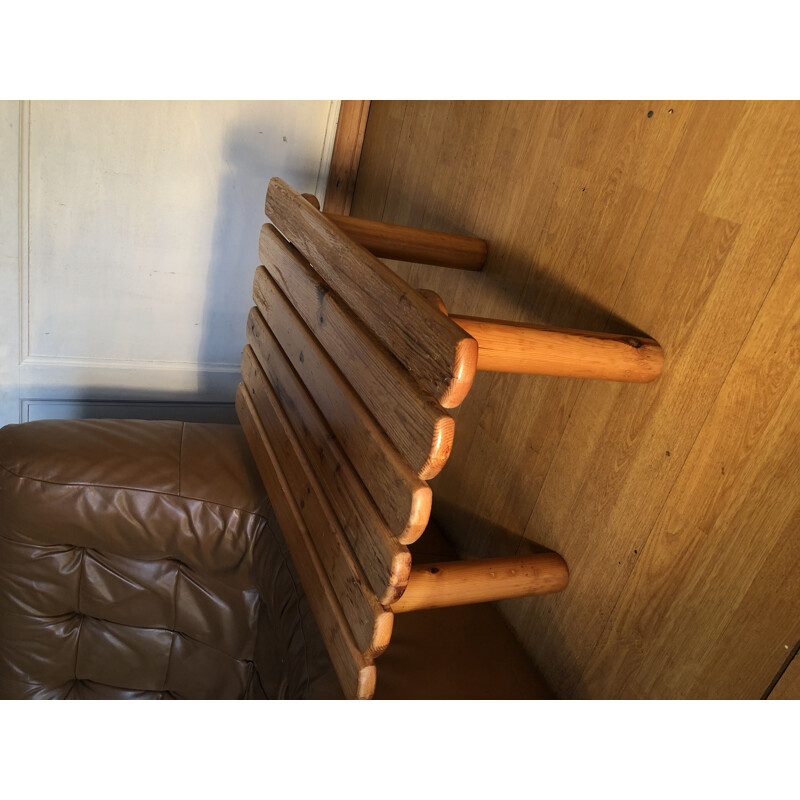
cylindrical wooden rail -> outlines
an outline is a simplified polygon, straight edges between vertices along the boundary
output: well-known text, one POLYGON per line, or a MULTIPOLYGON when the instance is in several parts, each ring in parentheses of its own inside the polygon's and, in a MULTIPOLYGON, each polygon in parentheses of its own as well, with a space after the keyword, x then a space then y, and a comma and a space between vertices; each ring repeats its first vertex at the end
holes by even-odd
POLYGON ((419 565, 412 567, 408 583, 403 595, 390 607, 396 613, 460 605, 557 592, 563 590, 568 582, 568 568, 563 558, 555 553, 544 553, 518 557, 484 559, 419 565))
POLYGON ((325 216, 353 240, 378 257, 465 270, 481 270, 488 254, 485 240, 468 236, 443 233, 323 212, 325 216))
MULTIPOLYGON (((378 257, 465 270, 480 270, 484 265, 487 255, 487 245, 484 240, 474 237, 444 233, 358 218, 327 212, 321 212, 351 239, 378 257)), ((302 196, 316 208, 320 209, 319 200, 312 194, 303 192, 302 196)))
POLYGON ((664 361, 661 347, 656 341, 644 337, 558 328, 539 325, 531 325, 476 318, 451 316, 452 320, 478 341, 479 347, 477 369, 480 370, 634 382, 650 382, 660 375, 664 361))
MULTIPOLYGON (((643 383, 652 381, 660 375, 664 361, 662 349, 656 341, 646 337, 558 328, 543 325, 514 323, 480 318, 450 316, 455 322, 478 342, 478 370, 643 383)), ((486 242, 476 238, 446 234, 331 214, 324 214, 347 235, 377 256, 465 269, 481 269, 486 257, 486 242)), ((443 313, 448 312, 436 293, 423 291, 428 300, 443 313)), ((317 207, 318 203, 312 195, 302 195, 317 207)))

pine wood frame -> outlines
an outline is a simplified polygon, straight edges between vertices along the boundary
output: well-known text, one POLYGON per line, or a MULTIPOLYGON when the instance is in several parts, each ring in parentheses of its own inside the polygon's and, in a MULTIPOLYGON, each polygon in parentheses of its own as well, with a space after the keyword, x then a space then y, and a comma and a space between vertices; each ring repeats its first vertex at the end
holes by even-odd
POLYGON ((272 178, 264 210, 275 224, 262 227, 259 251, 263 266, 257 270, 240 386, 236 398, 237 410, 346 697, 371 698, 377 681, 374 661, 389 645, 394 613, 557 592, 565 589, 570 575, 564 559, 556 553, 412 566, 406 546, 420 536, 430 515, 430 491, 424 481, 443 468, 452 447, 453 421, 447 411, 464 401, 478 369, 637 382, 652 381, 661 371, 664 354, 653 339, 451 316, 436 293, 415 291, 376 257, 426 261, 445 267, 474 270, 482 268, 489 247, 479 239, 360 220, 320 211, 316 197, 298 194, 278 178, 272 178))

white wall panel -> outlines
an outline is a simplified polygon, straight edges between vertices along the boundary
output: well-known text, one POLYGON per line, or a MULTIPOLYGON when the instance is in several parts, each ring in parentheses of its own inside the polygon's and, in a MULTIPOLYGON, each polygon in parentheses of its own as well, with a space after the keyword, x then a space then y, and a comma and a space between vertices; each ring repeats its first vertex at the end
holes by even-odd
MULTIPOLYGON (((277 102, 34 102, 4 109, 17 127, 0 152, 4 174, 7 167, 20 200, 13 229, 2 229, 3 247, 15 261, 19 250, 19 396, 24 400, 98 401, 137 396, 141 402, 175 396, 176 402, 232 401, 248 312, 267 182, 276 174, 300 190, 324 196, 339 103, 327 101, 277 102), (23 233, 17 248, 16 231, 23 233)), ((8 353, 3 355, 6 370, 10 369, 8 353)))

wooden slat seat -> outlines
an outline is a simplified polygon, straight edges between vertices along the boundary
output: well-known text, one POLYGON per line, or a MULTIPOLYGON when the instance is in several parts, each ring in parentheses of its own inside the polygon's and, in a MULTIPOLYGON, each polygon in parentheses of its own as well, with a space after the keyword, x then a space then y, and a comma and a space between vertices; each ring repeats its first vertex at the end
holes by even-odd
POLYGON ((255 408, 242 384, 237 392, 236 410, 259 471, 271 500, 313 614, 346 697, 367 700, 375 691, 376 673, 373 659, 363 653, 356 644, 338 599, 320 562, 298 510, 292 501, 288 483, 255 408))
POLYGON ((425 392, 398 360, 360 323, 337 295, 326 286, 297 251, 284 241, 272 226, 264 226, 260 239, 259 254, 272 281, 260 270, 255 274, 254 297, 266 316, 278 316, 283 309, 270 310, 279 303, 274 287, 278 287, 352 386, 414 471, 424 479, 435 476, 447 460, 452 444, 454 425, 451 415, 425 392))
POLYGON ((285 357, 264 323, 260 320, 259 358, 249 346, 244 351, 242 365, 243 382, 255 397, 265 383, 275 392, 269 398, 275 403, 275 396, 280 397, 287 416, 293 420, 294 433, 301 443, 302 452, 332 506, 341 525, 347 532, 347 538, 367 577, 369 586, 382 604, 388 606, 398 599, 407 583, 411 562, 407 548, 393 535, 381 518, 375 506, 318 410, 314 406, 303 386, 291 369, 285 357))
MULTIPOLYGON (((265 208, 273 223, 262 226, 253 294, 255 305, 249 316, 236 408, 346 697, 363 698, 373 695, 377 678, 375 659, 389 646, 395 613, 558 591, 565 587, 569 576, 563 559, 555 553, 468 563, 445 563, 414 567, 407 546, 423 534, 431 512, 431 491, 426 482, 443 468, 451 452, 455 425, 449 411, 466 397, 479 364, 481 340, 473 338, 467 318, 449 317, 440 297, 415 291, 362 245, 372 243, 379 254, 412 258, 430 253, 433 262, 473 269, 481 265, 487 249, 482 241, 424 231, 412 237, 405 228, 345 222, 325 213, 276 177, 270 182, 265 208)), ((528 373, 557 362, 562 374, 586 374, 585 357, 593 361, 587 376, 642 380, 615 338, 569 331, 517 335, 502 328, 528 373), (526 351, 528 341, 544 348, 541 357, 526 351), (608 359, 618 362, 604 374, 608 359)), ((646 367, 657 374, 661 348, 645 339, 646 367)))
POLYGON ((266 213, 285 237, 305 256, 324 281, 342 297, 347 297, 349 307, 444 408, 451 408, 460 404, 471 387, 477 364, 477 342, 453 322, 437 312, 404 281, 368 251, 348 238, 329 220, 278 177, 270 181, 265 207, 266 213))

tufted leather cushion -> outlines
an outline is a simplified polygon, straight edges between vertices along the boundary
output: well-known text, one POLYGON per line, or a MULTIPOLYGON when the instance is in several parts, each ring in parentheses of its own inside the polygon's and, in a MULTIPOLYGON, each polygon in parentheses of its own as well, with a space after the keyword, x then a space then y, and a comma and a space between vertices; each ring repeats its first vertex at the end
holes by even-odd
POLYGON ((0 698, 263 698, 335 696, 332 672, 239 426, 124 420, 41 421, 0 429, 0 698))
MULTIPOLYGON (((0 430, 0 698, 134 699, 139 698, 280 698, 341 699, 341 690, 239 426, 142 421, 98 421, 46 421, 8 426, 0 430)), ((546 698, 549 693, 495 607, 489 604, 397 615, 391 648, 378 660, 377 699, 546 698)), ((415 562, 456 558, 453 549, 432 526, 413 549, 415 562)))

